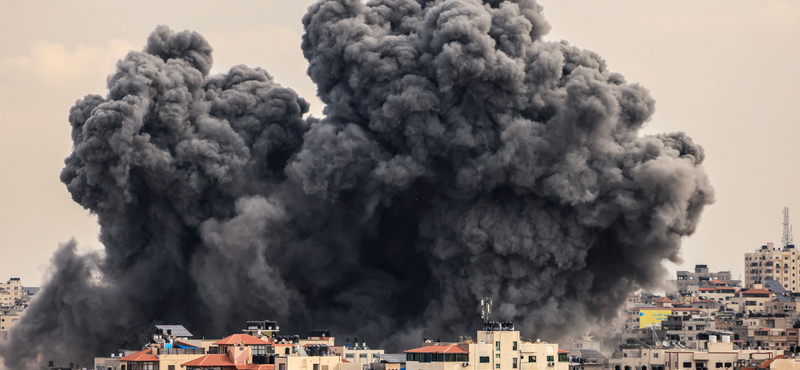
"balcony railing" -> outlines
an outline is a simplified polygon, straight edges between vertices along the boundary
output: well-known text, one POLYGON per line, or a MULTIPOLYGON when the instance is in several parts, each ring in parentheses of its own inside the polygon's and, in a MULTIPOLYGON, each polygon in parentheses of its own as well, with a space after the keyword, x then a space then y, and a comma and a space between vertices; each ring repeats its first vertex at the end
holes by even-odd
POLYGON ((205 355, 205 348, 158 348, 157 351, 159 355, 181 355, 185 354, 196 355, 205 355))

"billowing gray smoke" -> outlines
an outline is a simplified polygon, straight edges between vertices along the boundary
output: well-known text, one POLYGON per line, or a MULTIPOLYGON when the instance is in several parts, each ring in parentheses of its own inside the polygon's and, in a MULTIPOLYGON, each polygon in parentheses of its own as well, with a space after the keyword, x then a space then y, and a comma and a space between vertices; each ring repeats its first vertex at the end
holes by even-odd
POLYGON ((275 319, 297 332, 314 327, 381 342, 392 350, 427 336, 447 338, 477 330, 479 297, 494 297, 496 319, 515 321, 526 336, 554 339, 587 323, 612 319, 629 291, 658 284, 663 277, 662 260, 678 261, 681 238, 694 232, 703 207, 713 201, 713 191, 702 168, 703 150, 682 133, 642 137, 638 131, 653 114, 655 102, 644 88, 610 72, 598 54, 541 38, 550 28, 534 0, 334 0, 314 4, 304 18, 303 51, 325 107, 323 120, 305 116, 310 105, 293 91, 278 85, 266 71, 238 65, 225 74, 209 76, 212 49, 199 34, 158 27, 142 52, 131 52, 108 80, 108 96, 88 95, 69 112, 74 148, 60 177, 76 202, 98 215, 105 255, 77 255, 74 242, 61 246, 53 259, 55 273, 2 350, 7 366, 17 369, 47 358, 86 361, 119 348, 137 348, 154 323, 181 324, 209 338, 240 330, 246 319, 275 319), (103 272, 102 280, 91 280, 92 271, 103 272))

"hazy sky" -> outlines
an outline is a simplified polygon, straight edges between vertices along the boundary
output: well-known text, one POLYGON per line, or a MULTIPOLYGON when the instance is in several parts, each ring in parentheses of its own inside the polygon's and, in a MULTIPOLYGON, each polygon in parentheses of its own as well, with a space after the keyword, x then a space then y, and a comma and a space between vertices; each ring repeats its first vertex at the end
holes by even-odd
MULTIPOLYGON (((697 263, 707 263, 712 270, 732 270, 734 276, 743 275, 743 254, 769 241, 780 244, 783 206, 791 207, 800 226, 800 108, 800 75, 791 71, 800 59, 800 1, 672 1, 668 2, 540 0, 552 28, 547 40, 567 40, 573 45, 596 52, 606 59, 609 68, 648 88, 657 101, 656 114, 643 133, 685 131, 707 149, 705 166, 716 189, 716 204, 706 208, 697 234, 684 241, 684 264, 670 269, 690 268, 697 263)), ((105 78, 128 50, 141 50, 149 33, 162 23, 176 30, 190 29, 202 33, 214 48, 214 74, 237 64, 260 66, 312 103, 312 114, 319 116, 322 108, 315 96, 315 87, 305 74, 306 64, 300 50, 301 18, 311 0, 121 2, 97 0, 35 1, 0 0, 0 159, 0 280, 19 276, 27 286, 38 285, 47 272, 48 260, 58 244, 75 237, 85 249, 102 248, 96 238, 98 228, 94 218, 74 202, 57 177, 72 146, 67 113, 76 100, 90 93, 105 95, 105 78)))

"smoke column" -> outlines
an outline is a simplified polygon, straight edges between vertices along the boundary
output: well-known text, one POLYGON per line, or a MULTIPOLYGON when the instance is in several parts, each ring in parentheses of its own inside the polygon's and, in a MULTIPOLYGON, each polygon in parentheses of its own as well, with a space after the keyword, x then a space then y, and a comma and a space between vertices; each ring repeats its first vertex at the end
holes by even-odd
POLYGON ((542 41, 550 28, 534 0, 322 0, 308 9, 302 48, 325 108, 322 120, 306 116, 309 104, 261 69, 237 65, 224 74, 210 76, 212 48, 199 34, 160 26, 151 34, 143 51, 128 53, 108 80, 108 95, 87 95, 69 111, 74 148, 60 177, 75 201, 98 216, 105 253, 78 255, 74 241, 61 246, 53 256, 53 275, 1 350, 8 368, 22 369, 50 359, 90 364, 91 358, 122 348, 139 349, 155 323, 183 324, 192 332, 211 338, 239 331, 247 319, 275 319, 294 333, 313 328, 329 328, 340 336, 367 337, 391 350, 416 345, 423 335, 446 338, 478 329, 478 302, 483 295, 495 299, 494 319, 514 321, 525 335, 555 340, 590 323, 612 320, 631 290, 659 285, 664 277, 663 260, 679 261, 681 237, 693 234, 704 206, 713 202, 713 190, 702 168, 704 151, 683 133, 643 136, 638 131, 654 112, 655 102, 646 89, 610 71, 599 55, 564 43, 542 41))

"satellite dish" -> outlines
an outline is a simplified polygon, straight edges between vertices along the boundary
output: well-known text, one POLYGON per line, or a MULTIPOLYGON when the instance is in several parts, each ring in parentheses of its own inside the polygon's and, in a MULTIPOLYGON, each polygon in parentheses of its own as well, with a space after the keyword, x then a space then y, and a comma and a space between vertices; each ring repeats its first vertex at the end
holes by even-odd
POLYGON ((669 344, 671 344, 667 341, 663 341, 662 345, 665 347, 669 347, 669 344))

